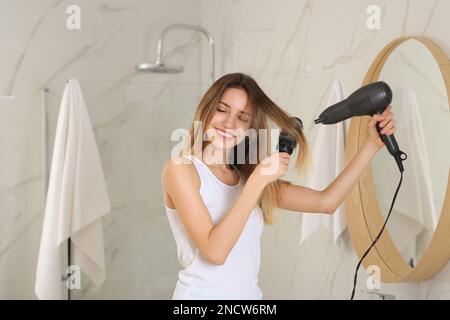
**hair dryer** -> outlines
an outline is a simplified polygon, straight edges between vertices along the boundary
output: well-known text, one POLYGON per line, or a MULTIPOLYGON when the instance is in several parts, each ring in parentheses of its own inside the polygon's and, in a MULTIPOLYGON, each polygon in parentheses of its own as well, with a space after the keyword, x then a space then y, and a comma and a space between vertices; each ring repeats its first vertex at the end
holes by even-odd
MULTIPOLYGON (((279 137, 279 141, 277 146, 277 150, 280 152, 285 152, 291 155, 296 146, 297 143, 295 139, 287 134, 283 131, 281 131, 279 137)), ((300 118, 296 117, 292 117, 297 123, 300 128, 303 128, 303 124, 300 118)))
MULTIPOLYGON (((295 139, 282 130, 280 133, 276 149, 280 152, 285 152, 291 155, 296 147, 297 143, 295 139)), ((238 154, 237 156, 238 148, 236 145, 230 153, 230 165, 234 168, 238 170, 242 167, 242 164, 237 162, 238 154)), ((249 138, 250 137, 246 136, 243 142, 245 150, 245 161, 247 164, 250 150, 250 145, 249 138)), ((291 117, 295 121, 299 127, 303 129, 303 123, 301 119, 297 117, 291 117)))
MULTIPOLYGON (((314 122, 317 124, 319 123, 328 124, 334 124, 354 116, 360 116, 367 115, 372 116, 377 113, 381 114, 390 103, 392 100, 392 92, 389 86, 384 81, 379 81, 364 86, 352 93, 348 98, 333 105, 324 110, 314 122)), ((376 128, 382 140, 386 146, 389 152, 394 158, 401 172, 404 172, 402 161, 406 160, 406 154, 400 150, 394 135, 389 135, 381 134, 381 129, 377 121, 376 128)))

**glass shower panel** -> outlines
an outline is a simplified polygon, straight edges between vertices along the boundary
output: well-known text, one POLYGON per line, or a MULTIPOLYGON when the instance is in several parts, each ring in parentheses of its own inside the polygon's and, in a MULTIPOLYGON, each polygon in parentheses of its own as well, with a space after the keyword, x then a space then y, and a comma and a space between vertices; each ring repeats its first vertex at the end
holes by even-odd
MULTIPOLYGON (((105 244, 106 280, 101 287, 97 288, 83 275, 81 290, 72 290, 72 299, 170 299, 176 283, 179 268, 175 244, 166 215, 162 200, 161 179, 162 168, 166 160, 170 158, 171 150, 180 141, 171 141, 171 134, 177 128, 190 128, 197 105, 209 85, 196 83, 181 83, 84 81, 79 80, 95 135, 106 180, 112 211, 102 218, 105 244)), ((48 99, 49 115, 49 146, 51 155, 58 113, 65 84, 49 87, 48 99)))
POLYGON ((36 234, 40 234, 42 210, 42 201, 41 108, 41 97, 39 93, 35 96, 21 97, 0 97, 0 201, 1 205, 0 214, 0 299, 35 299, 33 291, 34 286, 35 266, 39 244, 36 234))

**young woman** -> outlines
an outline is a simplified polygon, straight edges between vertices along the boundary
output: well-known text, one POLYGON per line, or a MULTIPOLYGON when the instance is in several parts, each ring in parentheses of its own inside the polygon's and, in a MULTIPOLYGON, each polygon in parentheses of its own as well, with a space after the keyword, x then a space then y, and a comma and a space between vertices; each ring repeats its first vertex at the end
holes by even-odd
POLYGON ((171 229, 176 242, 178 258, 182 268, 179 273, 172 299, 263 299, 258 283, 258 276, 260 261, 260 237, 264 224, 274 224, 276 220, 274 208, 279 208, 299 212, 323 213, 332 214, 341 204, 375 154, 384 146, 374 126, 379 120, 384 133, 389 135, 395 133, 395 124, 390 105, 382 115, 374 115, 369 122, 369 135, 358 153, 333 182, 325 190, 315 190, 279 179, 286 173, 291 155, 284 152, 271 153, 266 140, 260 137, 259 132, 269 128, 268 119, 272 120, 278 127, 296 140, 298 151, 295 166, 299 174, 305 169, 309 158, 307 142, 300 126, 268 97, 251 77, 240 73, 224 75, 214 83, 204 95, 197 109, 186 148, 180 156, 167 161, 162 172, 162 179, 164 202, 171 229), (259 158, 255 161, 249 161, 239 166, 233 166, 228 163, 232 152, 250 136, 249 132, 256 132, 256 142, 266 141, 267 156, 259 158))

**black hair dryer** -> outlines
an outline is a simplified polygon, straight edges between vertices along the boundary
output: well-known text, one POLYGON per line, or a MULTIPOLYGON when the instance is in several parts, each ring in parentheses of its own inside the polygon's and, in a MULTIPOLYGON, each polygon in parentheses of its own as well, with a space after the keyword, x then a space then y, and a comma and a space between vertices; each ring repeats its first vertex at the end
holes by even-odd
MULTIPOLYGON (((392 92, 389 86, 384 81, 379 81, 364 86, 352 93, 348 98, 333 105, 324 110, 314 122, 317 124, 319 123, 328 124, 334 124, 354 116, 360 116, 367 115, 372 116, 377 113, 382 114, 385 109, 392 101, 392 92)), ((378 122, 376 124, 376 128, 382 140, 386 146, 389 152, 394 158, 400 171, 403 172, 404 168, 402 163, 407 157, 405 153, 400 150, 394 135, 389 135, 381 134, 381 129, 378 122)))
MULTIPOLYGON (((279 137, 279 141, 277 147, 278 152, 285 152, 291 155, 297 144, 295 139, 283 131, 281 131, 279 137)), ((292 119, 296 120, 296 121, 300 127, 301 128, 303 128, 303 124, 301 120, 300 119, 296 117, 292 117, 292 119)))

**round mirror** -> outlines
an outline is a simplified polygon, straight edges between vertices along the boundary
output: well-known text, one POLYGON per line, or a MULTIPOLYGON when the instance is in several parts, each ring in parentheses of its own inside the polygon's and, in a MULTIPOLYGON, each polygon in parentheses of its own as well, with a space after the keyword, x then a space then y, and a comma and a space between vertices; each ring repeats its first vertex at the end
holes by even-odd
MULTIPOLYGON (((447 184, 447 173, 450 162, 450 144, 445 143, 450 137, 450 114, 445 83, 438 64, 431 52, 417 39, 410 39, 403 42, 391 52, 380 72, 379 79, 389 84, 393 92, 392 106, 396 117, 397 132, 395 135, 401 149, 409 156, 404 164, 406 172, 389 221, 387 228, 397 248, 403 257, 413 267, 423 256, 431 241, 443 206, 447 184)), ((398 169, 385 147, 372 161, 372 172, 379 207, 384 219, 387 216, 398 181, 398 169)))
MULTIPOLYGON (((373 63, 367 74, 363 84, 381 80, 389 84, 393 92, 393 100, 391 104, 396 118, 396 139, 400 147, 409 157, 404 162, 405 170, 402 184, 390 217, 383 235, 363 264, 366 268, 371 265, 380 266, 382 282, 401 281, 419 281, 429 278, 447 262, 450 252, 450 216, 448 183, 450 162, 450 119, 448 90, 450 86, 450 67, 449 60, 438 46, 428 39, 421 37, 403 37, 392 42, 382 50, 373 63)), ((361 256, 375 238, 388 214, 394 194, 400 178, 400 173, 391 155, 383 148, 373 159, 371 165, 365 172, 347 200, 347 211, 350 235, 356 251, 361 256)), ((348 159, 352 158, 367 134, 367 125, 369 117, 353 118, 350 127, 347 154, 348 159)))

